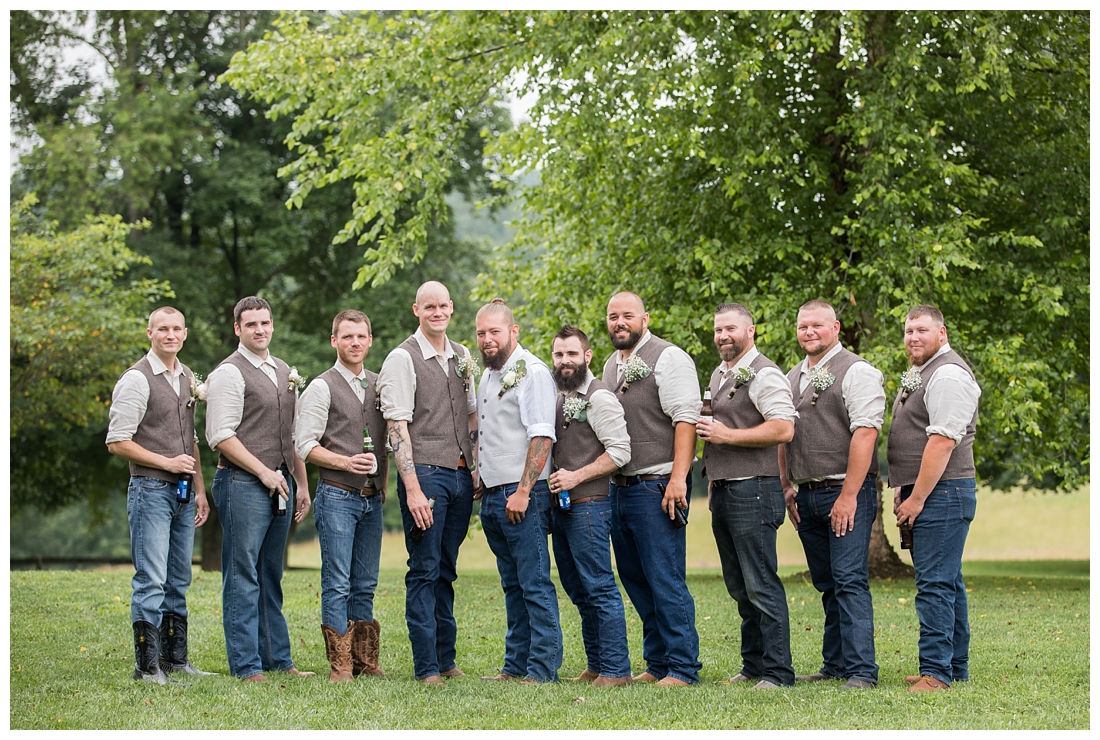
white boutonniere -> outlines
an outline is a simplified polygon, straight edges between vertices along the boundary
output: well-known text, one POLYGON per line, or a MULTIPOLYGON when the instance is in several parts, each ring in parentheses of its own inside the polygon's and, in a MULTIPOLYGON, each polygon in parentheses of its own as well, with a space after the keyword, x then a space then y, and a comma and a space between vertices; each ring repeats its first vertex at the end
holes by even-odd
POLYGON ((187 404, 187 408, 193 408, 197 402, 205 402, 207 399, 207 388, 206 384, 198 374, 193 374, 190 378, 190 396, 187 404))
POLYGON ((910 394, 921 388, 922 384, 922 378, 918 368, 912 367, 901 374, 901 384, 902 390, 899 401, 903 405, 910 394))
POLYGON ((653 371, 639 355, 632 355, 624 366, 623 373, 624 381, 619 393, 624 393, 628 390, 630 383, 648 377, 653 371))
POLYGON ((480 368, 476 358, 471 354, 463 356, 457 360, 455 367, 456 374, 463 380, 464 392, 468 393, 470 389, 470 383, 472 378, 480 374, 480 368))
POLYGON ((747 384, 757 376, 756 372, 753 368, 745 366, 738 369, 734 375, 732 388, 727 397, 732 399, 739 388, 747 384))
POLYGON ((587 410, 592 406, 591 402, 576 396, 566 398, 563 404, 563 413, 565 417, 563 424, 563 429, 568 427, 571 421, 575 420, 582 423, 587 421, 587 410))
POLYGON ((504 368, 501 380, 501 388, 498 394, 498 399, 503 397, 506 391, 518 385, 527 372, 525 360, 521 359, 513 365, 504 368))
POLYGON ((835 375, 829 372, 827 366, 817 366, 809 371, 809 380, 815 390, 811 401, 811 405, 815 405, 820 393, 830 387, 835 381, 835 375))
POLYGON ((288 392, 292 393, 301 390, 305 387, 307 376, 303 376, 299 374, 295 367, 290 367, 288 375, 288 392))

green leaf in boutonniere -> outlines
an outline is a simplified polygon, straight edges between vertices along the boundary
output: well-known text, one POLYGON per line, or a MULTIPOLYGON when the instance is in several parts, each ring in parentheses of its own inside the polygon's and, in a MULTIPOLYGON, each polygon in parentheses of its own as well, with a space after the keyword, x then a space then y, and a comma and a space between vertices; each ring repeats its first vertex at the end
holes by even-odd
POLYGON ((295 367, 290 367, 288 375, 288 392, 292 393, 303 389, 306 384, 307 376, 303 376, 299 374, 295 367))
POLYGON ((501 381, 501 388, 498 394, 498 399, 503 397, 506 391, 518 385, 527 372, 525 360, 521 359, 511 366, 504 368, 501 381))
POLYGON ((732 399, 739 388, 747 384, 756 377, 756 371, 750 367, 743 367, 738 369, 734 375, 734 383, 728 397, 732 399))
POLYGON ((563 413, 565 417, 563 424, 563 429, 568 427, 571 421, 575 420, 582 423, 587 422, 587 410, 592 406, 591 402, 582 398, 575 396, 565 398, 563 405, 563 413))

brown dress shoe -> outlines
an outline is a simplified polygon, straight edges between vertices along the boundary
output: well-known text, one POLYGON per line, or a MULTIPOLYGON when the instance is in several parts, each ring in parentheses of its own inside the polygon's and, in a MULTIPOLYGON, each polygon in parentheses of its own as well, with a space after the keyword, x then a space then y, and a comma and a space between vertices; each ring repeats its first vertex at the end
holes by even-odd
POLYGON ((316 672, 306 671, 302 671, 296 668, 297 667, 292 667, 286 672, 290 675, 303 678, 306 677, 312 677, 316 676, 316 672))
POLYGON ((841 689, 874 689, 877 684, 861 679, 855 678, 853 677, 848 679, 841 687, 841 689))
POLYGON ((921 675, 918 680, 908 688, 909 692, 920 691, 950 690, 951 686, 931 676, 921 675))
POLYGON ((479 680, 488 681, 500 682, 519 679, 519 677, 506 674, 502 672, 494 676, 484 676, 479 680))
POLYGON ((456 667, 440 673, 440 676, 446 679, 454 678, 458 677, 462 677, 466 675, 463 671, 456 667))
POLYGON ((681 687, 690 686, 691 684, 671 676, 667 676, 656 682, 656 685, 664 687, 681 687))
POLYGON ((807 675, 797 675, 794 680, 798 681, 813 682, 825 680, 833 680, 835 677, 824 674, 819 672, 807 675))
POLYGON ((598 678, 600 674, 587 668, 580 674, 576 677, 568 680, 576 682, 591 682, 598 678))
POLYGON ((773 682, 765 679, 760 681, 751 688, 755 689, 764 690, 776 689, 780 689, 782 687, 773 682))
POLYGON ((906 684, 915 684, 922 678, 918 675, 914 675, 912 676, 905 676, 904 680, 906 684))
POLYGON ((443 679, 437 674, 435 675, 427 676, 419 681, 422 685, 429 686, 441 686, 445 685, 443 679))
POLYGON ((633 682, 632 676, 616 677, 610 677, 602 675, 598 675, 592 682, 592 687, 618 687, 631 685, 633 682))
POLYGON ((326 649, 326 656, 331 666, 330 675, 330 681, 337 682, 349 682, 353 680, 352 671, 352 656, 351 647, 353 632, 350 626, 344 635, 340 635, 333 627, 322 624, 321 627, 326 649))
POLYGON ((636 676, 633 676, 633 681, 637 682, 646 683, 655 683, 660 680, 654 676, 647 671, 646 671, 636 676))
POLYGON ((241 678, 242 682, 253 682, 260 683, 268 681, 267 677, 262 673, 258 673, 243 679, 241 678))

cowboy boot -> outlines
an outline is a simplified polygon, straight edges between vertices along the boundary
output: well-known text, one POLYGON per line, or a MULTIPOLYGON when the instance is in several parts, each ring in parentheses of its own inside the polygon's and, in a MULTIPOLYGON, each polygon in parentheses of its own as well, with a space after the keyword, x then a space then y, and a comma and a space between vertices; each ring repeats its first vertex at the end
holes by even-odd
POLYGON ((135 647, 135 667, 133 675, 133 679, 166 685, 170 680, 160 667, 159 659, 160 655, 159 632, 155 626, 148 622, 140 620, 133 623, 133 627, 135 647))
POLYGON ((188 658, 187 618, 173 613, 167 613, 162 616, 162 622, 160 630, 160 667, 166 673, 178 672, 190 675, 215 675, 214 673, 202 671, 193 666, 188 658))
POLYGON ((349 632, 353 632, 354 636, 352 640, 353 675, 357 676, 363 674, 385 677, 385 673, 379 666, 380 642, 380 625, 377 620, 368 621, 364 620, 349 621, 349 632))
POLYGON ((331 666, 330 680, 334 682, 352 681, 352 656, 351 647, 353 634, 350 628, 343 636, 339 635, 334 628, 322 624, 322 631, 325 643, 327 658, 331 666))

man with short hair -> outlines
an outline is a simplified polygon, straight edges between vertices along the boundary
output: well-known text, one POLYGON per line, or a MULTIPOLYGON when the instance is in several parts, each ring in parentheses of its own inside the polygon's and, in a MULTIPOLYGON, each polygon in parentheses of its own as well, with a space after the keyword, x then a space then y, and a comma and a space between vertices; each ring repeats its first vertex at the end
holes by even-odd
POLYGON ((559 500, 564 491, 570 502, 569 508, 553 507, 552 520, 554 557, 561 584, 580 612, 582 636, 588 665, 576 680, 591 681, 593 686, 623 686, 632 683, 623 604, 611 564, 609 476, 629 461, 630 441, 622 408, 614 394, 588 370, 592 355, 587 334, 575 326, 564 325, 552 341, 553 375, 558 391, 552 473, 548 480, 551 493, 559 500))
POLYGON ((222 606, 227 655, 231 674, 247 682, 265 682, 264 670, 284 671, 296 676, 313 676, 312 672, 298 671, 291 658, 289 633, 282 612, 281 582, 285 549, 290 526, 289 516, 275 514, 279 496, 285 503, 295 499, 294 520, 300 524, 311 506, 304 463, 295 455, 293 439, 297 394, 301 380, 296 371, 267 350, 274 330, 269 303, 253 295, 240 300, 234 308, 234 331, 241 341, 237 350, 218 365, 208 378, 206 434, 209 447, 220 454, 212 492, 223 530, 222 555, 222 606))
POLYGON ((195 527, 203 525, 209 513, 194 426, 194 407, 199 395, 193 373, 177 357, 187 336, 185 318, 178 309, 166 306, 154 310, 149 317, 146 333, 152 349, 120 377, 113 390, 107 441, 108 451, 130 462, 127 508, 134 573, 130 606, 136 657, 133 679, 168 684, 167 671, 195 675, 212 675, 194 668, 188 658, 186 593, 192 580, 192 557, 195 527), (193 475, 191 501, 177 499, 177 487, 181 474, 193 475))
POLYGON ((934 306, 920 305, 910 310, 905 320, 904 340, 911 369, 903 374, 901 388, 894 402, 888 444, 889 485, 895 488, 894 510, 899 526, 912 527, 913 543, 912 554, 917 592, 915 604, 920 626, 919 651, 920 675, 906 678, 912 692, 949 689, 952 681, 968 681, 968 651, 970 639, 967 596, 961 570, 962 555, 969 527, 976 510, 976 476, 973 448, 981 391, 968 364, 949 346, 943 314, 934 306))
POLYGON ((425 685, 442 686, 443 679, 465 675, 456 665, 457 624, 454 615, 454 587, 458 551, 468 532, 474 497, 472 441, 477 432, 476 402, 473 394, 474 366, 469 350, 446 335, 454 307, 444 284, 430 280, 419 287, 412 309, 420 324, 416 332, 387 356, 378 377, 378 393, 398 476, 398 492, 409 559, 406 577, 406 616, 416 679, 425 685))
POLYGON ((877 686, 878 667, 875 661, 873 613, 867 564, 870 535, 878 506, 876 480, 878 469, 876 442, 883 419, 885 400, 881 373, 865 360, 839 344, 840 323, 831 304, 816 299, 801 306, 797 315, 797 339, 807 358, 793 367, 787 375, 799 417, 792 440, 779 446, 779 466, 788 512, 803 545, 813 585, 821 593, 825 619, 822 643, 823 668, 813 674, 795 677, 800 680, 846 679, 845 689, 868 689, 877 686))
POLYGON ((649 332, 649 316, 639 295, 624 290, 611 297, 605 322, 615 351, 606 361, 602 379, 617 395, 624 410, 631 447, 630 463, 611 479, 611 536, 620 578, 643 623, 643 656, 647 669, 633 680, 669 687, 686 686, 698 682, 701 665, 693 599, 686 585, 686 530, 676 527, 676 509, 688 510, 700 397, 695 364, 683 350, 649 332))
POLYGON ((482 680, 503 681, 520 678, 527 684, 555 683, 562 658, 562 644, 556 591, 550 577, 550 561, 547 537, 551 513, 550 493, 546 480, 549 475, 551 448, 555 438, 555 391, 552 375, 544 363, 517 343, 519 329, 510 310, 499 297, 479 310, 476 319, 477 342, 486 368, 478 387, 477 404, 479 419, 478 458, 480 480, 484 487, 480 514, 487 541, 496 558, 505 600, 507 623, 504 662, 500 673, 482 680))
POLYGON ((362 311, 344 310, 334 317, 330 342, 337 352, 336 364, 313 381, 299 398, 295 431, 297 457, 318 466, 320 471, 313 511, 321 550, 321 625, 332 681, 349 681, 362 674, 385 676, 379 665, 380 625, 373 615, 373 599, 378 580, 387 469, 384 451, 380 460, 365 447, 385 438, 385 422, 376 403, 377 375, 363 367, 372 343, 370 320, 362 311))
POLYGON ((777 571, 776 536, 786 514, 777 458, 778 445, 793 439, 796 416, 790 386, 781 370, 754 346, 755 327, 749 309, 735 302, 718 305, 714 318, 714 342, 722 361, 712 374, 709 386, 713 395, 713 419, 700 417, 697 434, 704 440, 703 464, 709 483, 712 529, 720 556, 725 584, 741 615, 741 670, 729 683, 756 681, 754 688, 767 689, 794 685, 786 593, 777 571))

